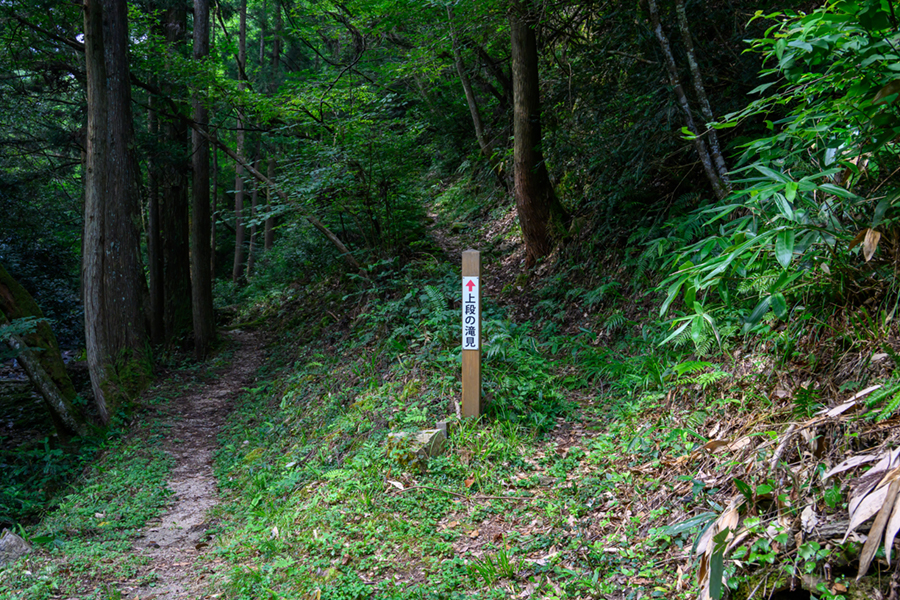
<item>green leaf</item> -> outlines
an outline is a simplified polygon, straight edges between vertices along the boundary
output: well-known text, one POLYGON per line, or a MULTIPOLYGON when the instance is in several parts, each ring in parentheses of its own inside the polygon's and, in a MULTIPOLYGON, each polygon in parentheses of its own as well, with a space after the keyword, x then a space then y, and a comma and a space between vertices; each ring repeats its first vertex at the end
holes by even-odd
POLYGON ((660 316, 664 316, 671 304, 677 296, 681 287, 689 277, 689 275, 684 275, 669 286, 667 293, 667 297, 660 309, 660 316))
POLYGON ((690 324, 691 326, 691 321, 687 321, 681 325, 678 329, 665 339, 659 344, 661 346, 672 340, 685 330, 690 324))
POLYGON ((788 315, 788 310, 785 297, 780 293, 771 295, 771 306, 778 318, 784 320, 788 315))
POLYGON ((833 195, 847 199, 855 199, 859 198, 857 195, 842 187, 829 183, 823 183, 818 186, 820 190, 824 191, 833 195))
POLYGON ((794 213, 793 208, 791 204, 783 195, 779 193, 774 193, 773 197, 782 215, 789 220, 792 221, 794 220, 794 213))
POLYGON ((685 286, 684 297, 684 302, 686 306, 691 307, 695 304, 697 289, 697 284, 696 280, 689 281, 685 286))
POLYGON ((749 504, 753 502, 753 495, 752 490, 749 485, 745 482, 739 479, 734 479, 734 483, 737 488, 742 495, 744 495, 749 504))
POLYGON ((698 346, 702 343, 703 339, 703 329, 704 329, 702 317, 695 317, 691 322, 691 336, 694 343, 698 346))
POLYGON ((724 568, 724 560, 723 551, 715 551, 710 559, 709 586, 710 595, 714 600, 718 600, 722 595, 722 579, 724 568))
POLYGON ((716 513, 712 512, 706 512, 678 523, 658 529, 657 532, 663 534, 673 536, 690 530, 705 523, 709 523, 716 517, 716 513))
POLYGON ((752 166, 758 171, 770 179, 778 182, 785 183, 785 184, 791 181, 785 174, 774 170, 770 168, 760 164, 756 164, 752 166))
POLYGON ((881 224, 888 209, 897 197, 896 195, 895 197, 882 199, 876 206, 873 217, 871 227, 876 227, 881 224))
POLYGON ((792 181, 787 183, 785 191, 785 196, 788 202, 793 202, 796 196, 798 188, 798 182, 792 181))
POLYGON ((763 316, 768 312, 771 301, 771 296, 768 296, 761 301, 760 301, 751 313, 746 320, 742 331, 746 334, 759 323, 763 316))
POLYGON ((776 236, 775 249, 776 259, 783 268, 788 268, 791 262, 793 255, 795 239, 795 232, 791 229, 785 229, 776 236))

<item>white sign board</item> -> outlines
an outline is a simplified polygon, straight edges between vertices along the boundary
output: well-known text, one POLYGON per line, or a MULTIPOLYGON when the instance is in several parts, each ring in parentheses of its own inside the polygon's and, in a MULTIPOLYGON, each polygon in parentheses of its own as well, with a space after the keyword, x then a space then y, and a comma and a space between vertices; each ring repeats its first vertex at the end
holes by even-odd
POLYGON ((478 350, 480 347, 480 302, 479 277, 462 277, 462 350, 478 350))

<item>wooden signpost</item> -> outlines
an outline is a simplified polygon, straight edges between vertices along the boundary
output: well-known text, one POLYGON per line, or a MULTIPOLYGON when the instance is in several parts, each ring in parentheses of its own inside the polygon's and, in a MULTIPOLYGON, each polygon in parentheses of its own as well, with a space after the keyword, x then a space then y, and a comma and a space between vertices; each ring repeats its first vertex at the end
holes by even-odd
POLYGON ((480 252, 473 250, 466 250, 462 254, 462 417, 479 417, 481 412, 481 289, 480 283, 481 267, 480 252))

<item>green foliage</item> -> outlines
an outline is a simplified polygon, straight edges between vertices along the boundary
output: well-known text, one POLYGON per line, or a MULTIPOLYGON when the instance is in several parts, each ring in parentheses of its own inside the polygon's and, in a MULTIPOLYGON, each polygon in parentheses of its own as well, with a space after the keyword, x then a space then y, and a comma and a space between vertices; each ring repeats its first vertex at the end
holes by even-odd
POLYGON ((752 44, 752 49, 763 54, 768 62, 760 77, 770 80, 756 88, 758 93, 775 91, 725 119, 718 127, 733 127, 748 118, 769 118, 772 113, 784 115, 766 123, 770 133, 745 143, 734 194, 723 203, 697 210, 692 221, 704 233, 669 262, 671 273, 659 287, 668 294, 660 313, 665 314, 679 296, 689 314, 676 318, 682 330, 703 328, 701 318, 715 331, 722 327, 710 316, 718 312, 726 324, 739 325, 744 333, 765 331, 768 314, 785 321, 820 299, 882 296, 895 286, 892 248, 878 243, 881 236, 894 236, 895 185, 887 178, 897 164, 894 94, 890 95, 896 61, 893 51, 894 35, 891 15, 880 2, 842 2, 825 5, 807 15, 783 14, 765 15, 779 23, 752 44))

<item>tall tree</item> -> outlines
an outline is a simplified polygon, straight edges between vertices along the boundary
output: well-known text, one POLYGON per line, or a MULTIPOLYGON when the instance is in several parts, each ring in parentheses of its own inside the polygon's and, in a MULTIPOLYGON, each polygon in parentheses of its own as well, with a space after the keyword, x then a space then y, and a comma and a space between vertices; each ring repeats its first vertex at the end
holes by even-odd
MULTIPOLYGON (((193 169, 191 237, 191 262, 192 308, 195 356, 199 359, 204 358, 215 337, 215 321, 213 309, 210 236, 211 221, 210 212, 210 148, 208 139, 198 131, 192 130, 193 155, 193 169)), ((194 0, 193 59, 203 63, 209 55, 209 0, 194 0)), ((195 90, 193 104, 193 120, 201 127, 205 127, 209 116, 199 92, 195 90)))
POLYGON ((704 134, 709 138, 709 150, 722 185, 730 191, 731 185, 716 129, 707 125, 715 120, 705 89, 687 18, 684 0, 675 0, 675 6, 678 25, 683 41, 686 56, 689 66, 693 85, 701 113, 706 123, 704 134))
POLYGON ((84 220, 82 282, 85 322, 85 337, 87 360, 95 402, 102 422, 109 423, 111 416, 110 399, 106 396, 109 389, 111 353, 106 335, 103 279, 105 249, 103 234, 104 228, 106 175, 108 170, 108 138, 106 72, 104 50, 102 0, 84 0, 84 27, 87 112, 86 143, 84 177, 84 220))
MULTIPOLYGON (((150 340, 154 346, 163 344, 165 340, 165 324, 164 263, 162 253, 162 246, 160 208, 160 170, 159 159, 153 151, 147 158, 148 183, 147 232, 147 249, 148 261, 150 340)), ((156 104, 160 101, 152 95, 149 100, 148 119, 148 132, 153 139, 158 139, 159 131, 156 104)))
POLYGON ((538 54, 535 27, 537 20, 537 13, 530 1, 514 3, 509 13, 511 36, 514 108, 514 183, 517 211, 526 247, 526 266, 532 266, 538 260, 551 252, 554 243, 563 231, 568 215, 557 197, 549 177, 541 147, 542 140, 538 54))
MULTIPOLYGON (((235 164, 235 245, 232 277, 233 283, 239 283, 243 274, 243 249, 245 233, 243 219, 244 191, 243 166, 240 162, 235 164)), ((241 0, 239 12, 238 63, 238 88, 241 92, 245 88, 244 83, 246 69, 246 26, 247 4, 246 0, 241 0)), ((244 125, 244 118, 239 108, 238 115, 236 153, 243 158, 245 138, 244 125)))
MULTIPOLYGON (((283 25, 280 0, 274 0, 275 22, 272 43, 271 69, 269 91, 273 96, 278 88, 278 82, 281 68, 282 34, 283 25)), ((266 201, 269 214, 265 221, 264 230, 264 248, 269 251, 274 245, 274 239, 275 217, 271 215, 274 197, 271 187, 266 187, 266 201)), ((270 147, 268 153, 267 175, 270 180, 274 179, 277 164, 274 149, 270 147)))
POLYGON ((86 0, 84 4, 86 77, 88 106, 87 141, 84 182, 83 289, 85 308, 85 329, 88 363, 94 394, 101 420, 109 423, 117 396, 143 384, 148 373, 146 328, 143 311, 146 293, 139 253, 138 221, 140 212, 137 200, 135 164, 129 155, 133 133, 131 118, 129 76, 126 51, 127 37, 126 7, 124 0, 86 0))
POLYGON ((108 341, 118 360, 135 358, 140 361, 148 360, 146 311, 148 295, 140 251, 140 202, 139 167, 134 150, 134 129, 131 103, 131 86, 128 62, 128 35, 127 8, 125 0, 103 0, 105 33, 109 42, 105 44, 105 55, 107 67, 109 155, 110 160, 107 178, 104 236, 107 246, 104 273, 107 336, 108 341), (118 251, 111 251, 113 246, 118 246, 118 251))
MULTIPOLYGON (((178 103, 170 103, 176 112, 168 115, 162 127, 166 151, 166 164, 161 201, 162 253, 164 261, 165 322, 166 340, 170 342, 191 330, 193 313, 191 292, 189 206, 189 171, 191 167, 191 152, 187 121, 184 117, 188 108, 178 103)), ((184 4, 177 2, 163 12, 162 19, 169 54, 184 52, 187 36, 187 12, 184 4)), ((163 88, 171 97, 178 92, 175 85, 166 83, 163 88)))
MULTIPOLYGON (((247 258, 246 273, 248 279, 252 277, 254 271, 256 256, 257 223, 256 223, 259 198, 259 190, 260 186, 258 182, 254 182, 252 186, 251 196, 250 217, 250 231, 247 258)), ((261 142, 257 142, 256 157, 254 161, 254 169, 259 171, 262 165, 262 160, 260 156, 261 142)))

